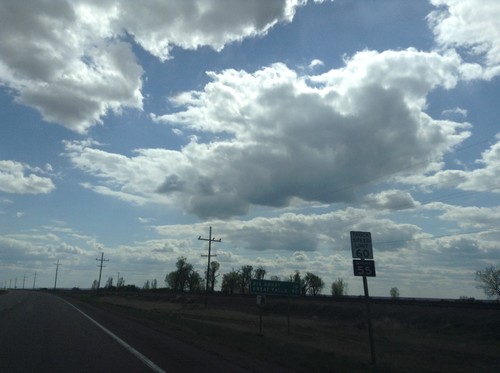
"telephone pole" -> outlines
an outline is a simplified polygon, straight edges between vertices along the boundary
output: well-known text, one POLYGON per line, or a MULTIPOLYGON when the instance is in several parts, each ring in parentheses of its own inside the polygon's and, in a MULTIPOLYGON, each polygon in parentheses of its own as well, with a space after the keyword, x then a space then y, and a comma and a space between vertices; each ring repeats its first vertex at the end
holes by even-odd
MULTIPOLYGON (((211 257, 211 243, 214 242, 221 242, 221 239, 216 240, 215 238, 212 238, 212 228, 210 225, 209 230, 209 238, 203 238, 199 236, 198 240, 207 241, 208 241, 208 255, 202 255, 202 257, 208 257, 207 271, 206 274, 206 283, 205 302, 204 300, 205 306, 207 306, 208 298, 209 284, 209 280, 211 257)), ((217 255, 212 255, 215 256, 217 255)))
POLYGON ((104 253, 102 252, 101 258, 96 258, 97 261, 100 261, 100 266, 97 267, 100 267, 99 278, 98 282, 98 286, 97 290, 101 289, 100 288, 101 279, 103 264, 103 262, 108 261, 110 260, 108 259, 104 259, 104 253))
POLYGON ((57 282, 58 273, 58 269, 60 265, 59 263, 59 259, 56 261, 58 262, 53 264, 56 265, 55 281, 54 284, 54 290, 56 290, 57 282))
POLYGON ((26 274, 24 274, 23 278, 23 282, 22 289, 26 288, 25 287, 26 274))
POLYGON ((33 289, 35 289, 35 286, 37 274, 35 271, 34 275, 33 284, 33 289))

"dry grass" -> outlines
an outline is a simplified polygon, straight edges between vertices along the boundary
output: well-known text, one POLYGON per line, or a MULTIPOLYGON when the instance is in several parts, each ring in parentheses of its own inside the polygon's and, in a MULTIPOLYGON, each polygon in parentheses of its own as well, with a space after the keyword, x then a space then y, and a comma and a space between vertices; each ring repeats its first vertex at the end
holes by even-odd
POLYGON ((289 303, 281 298, 269 299, 262 313, 262 336, 259 332, 259 312, 253 297, 211 297, 208 308, 203 305, 203 299, 194 297, 155 296, 150 298, 113 296, 93 297, 93 302, 105 307, 110 307, 135 318, 142 318, 162 328, 173 330, 180 336, 208 349, 215 348, 236 356, 242 352, 248 357, 265 360, 296 371, 326 371, 353 372, 357 371, 408 372, 500 372, 500 309, 452 308, 448 307, 388 304, 372 304, 372 314, 377 360, 376 368, 370 364, 370 350, 365 315, 365 303, 332 301, 330 297, 323 300, 294 299, 289 303), (290 329, 288 329, 288 308, 290 313, 290 329))

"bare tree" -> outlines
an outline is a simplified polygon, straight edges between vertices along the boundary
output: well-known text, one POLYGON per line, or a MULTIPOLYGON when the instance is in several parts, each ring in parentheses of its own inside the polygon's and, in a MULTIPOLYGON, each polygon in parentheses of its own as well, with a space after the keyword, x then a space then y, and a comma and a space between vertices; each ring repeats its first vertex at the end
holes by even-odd
MULTIPOLYGON (((208 282, 210 290, 211 291, 213 292, 217 281, 217 276, 218 278, 219 274, 216 274, 220 267, 220 263, 216 261, 211 261, 208 276, 208 282)), ((206 272, 205 270, 205 275, 207 275, 206 272)))
POLYGON ((259 266, 259 267, 255 269, 254 275, 255 279, 263 280, 264 279, 267 272, 266 271, 263 266, 259 266))
POLYGON ((334 296, 343 296, 347 295, 348 284, 341 278, 336 279, 331 285, 331 294, 334 296))
POLYGON ((230 294, 234 294, 238 288, 240 273, 236 271, 233 268, 232 271, 223 275, 222 282, 222 291, 230 294))
POLYGON ((186 257, 179 257, 176 266, 177 270, 170 273, 166 275, 165 280, 166 285, 170 288, 177 291, 184 291, 187 289, 191 290, 195 290, 199 289, 200 277, 198 273, 194 271, 192 264, 188 263, 186 257))
POLYGON ((390 294, 391 298, 396 299, 398 299, 400 295, 399 290, 397 287, 392 287, 390 290, 390 294))
POLYGON ((201 290, 202 279, 198 272, 195 271, 191 271, 188 275, 187 280, 187 284, 189 291, 196 291, 201 290))
POLYGON ((241 292, 243 295, 248 288, 249 288, 252 275, 253 267, 250 265, 245 265, 241 267, 241 271, 239 275, 240 287, 241 292))
POLYGON ((117 281, 117 289, 123 288, 125 285, 125 283, 123 277, 119 277, 117 281))
POLYGON ((308 285, 305 279, 301 277, 300 272, 301 271, 296 270, 293 274, 289 276, 289 281, 297 283, 300 285, 300 294, 302 295, 306 295, 308 290, 308 285))
POLYGON ((301 295, 311 294, 312 295, 319 295, 324 287, 324 283, 322 279, 318 276, 308 271, 305 276, 302 278, 299 271, 297 269, 294 274, 290 275, 289 279, 291 282, 295 282, 300 284, 301 295))
POLYGON ((320 294, 324 286, 324 281, 318 276, 310 272, 307 272, 305 278, 304 276, 305 281, 307 284, 309 294, 313 295, 317 295, 320 294))
POLYGON ((109 277, 105 285, 105 289, 112 289, 113 287, 113 278, 111 277, 109 277))
POLYGON ((495 297, 500 300, 500 265, 495 266, 491 265, 482 270, 476 272, 475 280, 480 283, 476 286, 483 290, 485 294, 489 297, 495 297))

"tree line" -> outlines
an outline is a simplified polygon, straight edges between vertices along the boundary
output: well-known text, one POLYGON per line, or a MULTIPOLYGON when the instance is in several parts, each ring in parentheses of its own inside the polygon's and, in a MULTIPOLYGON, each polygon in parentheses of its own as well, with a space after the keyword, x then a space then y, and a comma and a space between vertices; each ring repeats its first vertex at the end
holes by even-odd
MULTIPOLYGON (((167 274, 164 281, 167 288, 176 291, 201 291, 207 289, 203 280, 207 278, 207 270, 205 270, 203 279, 193 266, 187 262, 187 258, 180 256, 176 263, 176 270, 167 274)), ((228 294, 245 294, 249 293, 251 279, 265 279, 267 272, 261 265, 255 269, 250 265, 243 265, 238 270, 233 269, 229 272, 222 275, 221 291, 228 294)), ((270 280, 277 281, 287 281, 299 283, 301 295, 320 295, 325 286, 324 280, 310 271, 303 275, 298 271, 296 271, 282 280, 279 276, 270 276, 270 280)), ((477 287, 482 290, 488 297, 500 299, 500 265, 491 265, 475 273, 475 279, 478 283, 477 287)), ((209 291, 213 292, 218 281, 220 265, 217 261, 211 261, 208 271, 208 280, 209 291)), ((348 285, 341 277, 331 283, 330 291, 333 296, 342 296, 347 295, 348 285)), ((119 277, 115 287, 113 283, 113 278, 109 277, 104 287, 109 290, 119 289, 126 290, 140 290, 134 285, 125 285, 124 277, 119 277)), ((147 290, 157 289, 158 284, 156 279, 144 283, 142 289, 147 290)), ((390 291, 390 298, 397 299, 401 296, 398 287, 392 287, 390 291)), ((91 287, 93 290, 97 290, 99 286, 98 280, 94 280, 91 287)))
MULTIPOLYGON (((228 294, 248 294, 250 291, 250 283, 252 279, 264 280, 267 273, 264 267, 260 266, 256 268, 250 265, 244 265, 237 269, 233 269, 221 277, 219 272, 220 264, 216 261, 212 261, 208 269, 204 271, 204 277, 201 276, 187 260, 186 258, 181 256, 176 263, 176 269, 166 275, 165 280, 166 287, 175 291, 198 291, 205 290, 206 286, 203 280, 208 278, 207 282, 209 290, 213 292, 217 283, 221 280, 221 291, 228 294)), ((279 276, 270 276, 270 280, 277 281, 287 281, 299 283, 301 295, 320 295, 325 286, 324 281, 318 276, 311 272, 307 272, 303 276, 300 271, 296 271, 282 280, 279 276)), ((331 288, 332 295, 337 296, 347 295, 347 284, 341 277, 332 283, 331 288)))

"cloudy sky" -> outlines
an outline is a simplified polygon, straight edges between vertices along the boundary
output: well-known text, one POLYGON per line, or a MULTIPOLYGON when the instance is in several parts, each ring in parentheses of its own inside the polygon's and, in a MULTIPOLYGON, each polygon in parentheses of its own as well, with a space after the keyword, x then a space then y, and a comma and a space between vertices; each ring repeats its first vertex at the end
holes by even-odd
POLYGON ((102 278, 123 276, 126 283, 142 286, 147 279, 162 281, 182 255, 202 274, 206 265, 207 241, 210 225, 222 242, 212 245, 223 274, 244 265, 263 266, 269 275, 285 277, 297 270, 321 275, 328 295, 331 282, 341 276, 349 285, 349 294, 362 294, 362 278, 353 276, 349 231, 358 230, 372 232, 377 277, 369 280, 371 295, 388 296, 391 287, 398 286, 402 297, 485 297, 475 285, 474 271, 500 262, 500 102, 500 3, 496 0, 332 0, 173 0, 140 2, 129 0, 20 1, 0 0, 0 286, 32 287, 36 276, 36 286, 52 287, 59 259, 58 287, 89 287, 99 273, 97 258, 103 253, 107 261, 102 278))

